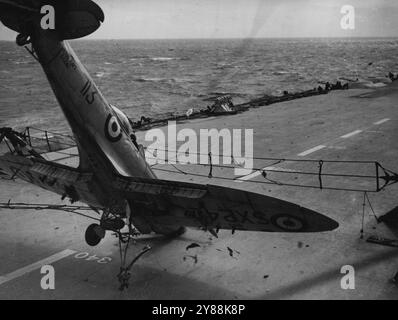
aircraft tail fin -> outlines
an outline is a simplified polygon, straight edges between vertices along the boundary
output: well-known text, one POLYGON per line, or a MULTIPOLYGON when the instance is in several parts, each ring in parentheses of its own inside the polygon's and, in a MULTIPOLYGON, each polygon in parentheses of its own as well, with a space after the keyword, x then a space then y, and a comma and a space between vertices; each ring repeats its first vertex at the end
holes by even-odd
POLYGON ((57 32, 60 39, 62 40, 82 38, 96 31, 104 20, 104 14, 101 8, 94 2, 90 0, 57 0, 43 1, 21 0, 0 0, 0 20, 5 26, 19 33, 27 33, 29 36, 29 30, 32 23, 40 26, 40 21, 43 16, 40 12, 42 5, 52 5, 55 10, 55 29, 50 32, 57 32))

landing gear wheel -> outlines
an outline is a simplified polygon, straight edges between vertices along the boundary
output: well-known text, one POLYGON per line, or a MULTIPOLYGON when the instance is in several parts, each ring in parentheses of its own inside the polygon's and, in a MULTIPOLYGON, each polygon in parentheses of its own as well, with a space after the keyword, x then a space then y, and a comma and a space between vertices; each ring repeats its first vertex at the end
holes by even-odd
POLYGON ((85 239, 87 244, 91 246, 95 246, 99 244, 102 239, 103 239, 105 235, 105 231, 100 225, 96 224, 91 224, 87 229, 85 233, 85 239))

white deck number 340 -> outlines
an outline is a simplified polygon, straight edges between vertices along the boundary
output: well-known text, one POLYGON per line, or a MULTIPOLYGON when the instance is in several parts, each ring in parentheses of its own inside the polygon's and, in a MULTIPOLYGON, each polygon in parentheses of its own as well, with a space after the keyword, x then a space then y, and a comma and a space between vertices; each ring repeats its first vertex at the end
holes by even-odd
POLYGON ((41 278, 40 286, 41 285, 42 290, 54 290, 55 288, 55 271, 53 266, 49 265, 45 265, 41 267, 40 273, 45 275, 41 278))

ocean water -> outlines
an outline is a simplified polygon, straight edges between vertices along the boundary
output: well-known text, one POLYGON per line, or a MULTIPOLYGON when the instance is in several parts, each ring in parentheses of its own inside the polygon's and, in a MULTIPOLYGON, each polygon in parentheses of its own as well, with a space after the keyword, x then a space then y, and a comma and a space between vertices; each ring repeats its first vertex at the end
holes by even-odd
MULTIPOLYGON (((398 39, 240 39, 235 40, 87 40, 71 41, 72 46, 109 102, 117 106, 135 120, 139 119, 142 115, 156 118, 177 113, 184 113, 190 108, 201 109, 212 103, 208 100, 220 94, 231 94, 235 103, 243 102, 267 94, 279 94, 285 90, 292 92, 314 88, 319 85, 318 81, 336 81, 339 77, 371 79, 385 76, 388 71, 398 72, 398 39)), ((25 49, 17 46, 12 42, 0 42, 0 126, 9 126, 19 129, 29 126, 65 133, 69 132, 68 125, 57 103, 41 68, 25 49)))

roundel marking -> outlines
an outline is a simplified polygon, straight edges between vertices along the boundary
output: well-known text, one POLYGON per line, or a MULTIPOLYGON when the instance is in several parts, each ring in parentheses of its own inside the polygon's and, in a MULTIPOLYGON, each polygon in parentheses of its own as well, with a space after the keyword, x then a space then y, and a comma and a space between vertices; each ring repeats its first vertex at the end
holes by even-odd
POLYGON ((285 231, 290 232, 295 232, 302 231, 305 227, 305 222, 302 220, 294 216, 286 214, 282 214, 276 216, 272 218, 272 221, 273 225, 285 231))
POLYGON ((105 134, 106 138, 112 142, 116 142, 120 140, 122 136, 122 131, 120 126, 115 116, 114 116, 110 114, 107 118, 105 124, 105 134))

